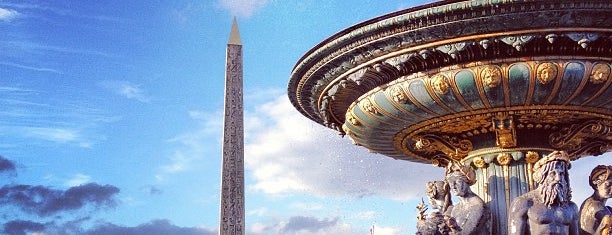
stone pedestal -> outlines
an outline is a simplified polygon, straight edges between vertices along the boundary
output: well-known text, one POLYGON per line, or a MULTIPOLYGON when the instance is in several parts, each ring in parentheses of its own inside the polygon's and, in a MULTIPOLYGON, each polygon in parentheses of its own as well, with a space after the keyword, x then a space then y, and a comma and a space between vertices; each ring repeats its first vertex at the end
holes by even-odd
POLYGON ((491 210, 492 218, 492 234, 507 234, 508 221, 507 220, 508 210, 513 199, 533 189, 538 185, 532 179, 533 165, 543 155, 552 152, 552 150, 544 149, 522 149, 506 150, 498 148, 491 148, 472 152, 470 155, 463 160, 463 164, 472 166, 475 170, 477 176, 477 180, 476 184, 472 186, 472 190, 486 202, 491 210))

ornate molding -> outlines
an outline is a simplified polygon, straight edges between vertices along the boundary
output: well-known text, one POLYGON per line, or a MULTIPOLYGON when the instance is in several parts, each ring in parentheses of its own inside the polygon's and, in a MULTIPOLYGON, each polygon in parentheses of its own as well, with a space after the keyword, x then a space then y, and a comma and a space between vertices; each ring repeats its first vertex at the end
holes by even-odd
POLYGON ((465 139, 459 139, 455 137, 445 136, 439 136, 431 134, 426 135, 418 136, 414 138, 415 146, 414 144, 414 149, 418 151, 424 152, 429 154, 433 154, 437 152, 441 152, 450 158, 455 160, 459 160, 464 157, 468 155, 469 152, 473 150, 473 144, 469 140, 465 139))
POLYGON ((549 83, 558 77, 558 70, 559 70, 556 64, 548 62, 543 63, 539 64, 537 69, 536 74, 538 81, 542 84, 547 84, 549 83))
POLYGON ((503 148, 511 148, 517 146, 517 138, 514 123, 512 116, 511 116, 506 113, 499 113, 494 117, 492 121, 496 136, 496 146, 503 148))
POLYGON ((288 91, 292 104, 306 116, 315 121, 350 137, 357 144, 379 153, 398 159, 429 162, 441 152, 430 154, 413 149, 416 137, 425 135, 452 136, 469 140, 480 148, 498 147, 512 149, 525 146, 547 149, 551 147, 546 139, 524 142, 522 138, 532 132, 546 136, 572 123, 592 119, 610 119, 611 114, 606 96, 610 91, 610 46, 612 42, 612 22, 605 19, 612 11, 612 3, 590 0, 570 4, 556 1, 507 1, 495 2, 474 0, 464 2, 444 1, 417 8, 392 13, 351 27, 318 44, 299 61, 292 72, 288 91), (505 112, 512 118, 513 126, 496 126, 492 119, 499 112, 505 112))
POLYGON ((571 155, 569 156, 578 157, 587 154, 591 154, 598 155, 608 150, 612 147, 612 136, 611 138, 612 121, 608 120, 598 120, 596 119, 577 124, 573 124, 568 127, 562 128, 560 131, 550 134, 549 139, 550 145, 556 148, 567 151, 571 155))
POLYGON ((511 36, 503 37, 499 38, 499 40, 513 47, 518 51, 522 51, 520 50, 525 47, 525 43, 526 44, 536 37, 537 36, 531 35, 521 35, 519 36, 511 36))
POLYGON ((609 79, 611 72, 610 66, 607 64, 602 63, 598 63, 592 68, 590 77, 589 81, 593 84, 601 84, 607 82, 609 79))
POLYGON ((503 166, 507 166, 511 163, 512 159, 512 156, 508 153, 504 152, 497 155, 496 159, 499 164, 499 165, 503 166))

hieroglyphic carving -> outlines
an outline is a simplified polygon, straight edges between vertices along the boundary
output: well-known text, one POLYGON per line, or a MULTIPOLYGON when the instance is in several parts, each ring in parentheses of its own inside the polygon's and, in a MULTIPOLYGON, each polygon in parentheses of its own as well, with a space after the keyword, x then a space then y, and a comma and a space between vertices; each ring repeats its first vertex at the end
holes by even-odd
POLYGON ((227 50, 226 84, 225 99, 225 113, 224 122, 222 171, 220 217, 220 223, 219 234, 224 235, 239 235, 244 234, 245 215, 244 192, 244 153, 243 101, 243 86, 242 46, 229 44, 227 50))

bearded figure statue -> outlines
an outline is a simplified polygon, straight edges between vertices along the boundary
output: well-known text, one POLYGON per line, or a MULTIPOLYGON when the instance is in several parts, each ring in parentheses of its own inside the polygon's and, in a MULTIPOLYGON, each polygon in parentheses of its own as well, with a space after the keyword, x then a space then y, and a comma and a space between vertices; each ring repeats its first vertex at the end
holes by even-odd
POLYGON ((534 169, 533 178, 538 184, 537 188, 514 199, 511 205, 508 220, 508 234, 514 235, 535 234, 565 234, 574 235, 578 234, 579 226, 578 208, 575 203, 571 202, 571 193, 568 170, 571 166, 569 157, 567 153, 563 151, 554 151, 534 164, 534 169))

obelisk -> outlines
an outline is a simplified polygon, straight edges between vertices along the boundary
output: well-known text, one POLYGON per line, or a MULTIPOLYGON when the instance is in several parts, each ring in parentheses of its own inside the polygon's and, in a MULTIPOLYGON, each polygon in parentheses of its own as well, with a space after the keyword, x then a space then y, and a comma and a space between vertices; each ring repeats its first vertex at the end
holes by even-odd
POLYGON ((224 119, 222 169, 221 187, 220 220, 219 235, 243 235, 245 222, 244 185, 244 143, 243 138, 244 134, 243 115, 243 78, 242 55, 242 46, 236 19, 234 18, 230 34, 226 52, 225 95, 224 107, 225 107, 224 119))

